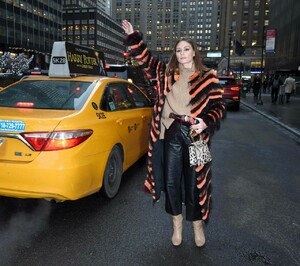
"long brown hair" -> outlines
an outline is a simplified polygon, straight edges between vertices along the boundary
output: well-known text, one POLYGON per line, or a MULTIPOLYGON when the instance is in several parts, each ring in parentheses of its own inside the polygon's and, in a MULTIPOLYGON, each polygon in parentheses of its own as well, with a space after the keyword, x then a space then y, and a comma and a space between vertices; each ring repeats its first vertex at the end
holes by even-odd
POLYGON ((178 70, 179 66, 179 63, 176 56, 176 49, 178 44, 182 41, 188 42, 191 46, 195 53, 194 60, 195 71, 199 71, 201 73, 203 69, 207 69, 206 68, 202 63, 202 59, 199 51, 197 47, 196 42, 192 39, 188 37, 183 37, 177 41, 172 52, 172 54, 166 69, 166 73, 168 76, 174 74, 177 68, 178 70))

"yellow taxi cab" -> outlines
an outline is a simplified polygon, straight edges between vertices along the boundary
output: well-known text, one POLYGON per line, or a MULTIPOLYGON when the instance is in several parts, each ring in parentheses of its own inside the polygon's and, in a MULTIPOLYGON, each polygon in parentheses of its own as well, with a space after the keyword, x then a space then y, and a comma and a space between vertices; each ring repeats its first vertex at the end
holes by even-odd
MULTIPOLYGON (((74 75, 70 74, 71 65, 68 61, 71 55, 64 51, 62 55, 56 56, 52 54, 51 63, 59 63, 50 65, 49 76, 29 77, 15 83, 0 91, 0 195, 4 196, 22 198, 41 198, 58 201, 75 200, 100 191, 104 195, 109 198, 113 198, 118 192, 123 172, 131 166, 146 153, 152 108, 150 100, 146 96, 138 87, 126 80, 92 75, 74 75)), ((90 60, 82 65, 86 70, 88 64, 94 60, 90 60)), ((62 46, 67 45, 63 42, 58 42, 62 46)))

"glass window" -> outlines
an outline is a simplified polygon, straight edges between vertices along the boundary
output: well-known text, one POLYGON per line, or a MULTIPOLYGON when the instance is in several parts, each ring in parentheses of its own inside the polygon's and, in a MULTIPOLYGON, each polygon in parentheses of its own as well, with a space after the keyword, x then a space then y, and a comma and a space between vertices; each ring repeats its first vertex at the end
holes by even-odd
POLYGON ((13 85, 4 90, 0 91, 0 106, 7 107, 23 108, 42 109, 65 110, 80 110, 95 86, 95 83, 87 82, 56 80, 27 80, 25 79, 21 82, 13 85))
POLYGON ((225 78, 219 77, 219 83, 222 85, 236 85, 236 80, 233 78, 225 78))
POLYGON ((149 107, 150 105, 149 101, 148 100, 142 92, 134 86, 129 84, 127 87, 127 90, 135 105, 135 107, 140 108, 145 107, 149 107))
POLYGON ((114 83, 109 83, 106 87, 103 97, 100 104, 102 110, 109 111, 117 111, 121 110, 132 109, 133 108, 133 104, 130 99, 128 93, 126 86, 125 85, 127 84, 120 82, 112 82, 114 83))

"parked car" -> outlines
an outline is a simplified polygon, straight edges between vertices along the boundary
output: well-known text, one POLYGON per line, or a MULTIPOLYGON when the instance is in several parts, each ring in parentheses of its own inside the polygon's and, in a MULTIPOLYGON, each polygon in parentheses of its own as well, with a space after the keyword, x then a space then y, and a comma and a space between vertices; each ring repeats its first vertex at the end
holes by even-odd
POLYGON ((227 105, 227 107, 232 107, 233 109, 238 111, 240 107, 240 103, 241 89, 236 80, 233 76, 219 76, 218 78, 220 83, 222 86, 222 96, 225 101, 227 105))
POLYGON ((156 99, 156 93, 155 86, 156 84, 154 80, 149 80, 146 75, 141 68, 131 65, 108 64, 107 64, 106 63, 106 68, 107 76, 112 77, 116 77, 124 79, 134 83, 136 85, 144 92, 151 101, 153 104, 156 99))
POLYGON ((0 195, 4 196, 22 198, 38 198, 53 199, 57 201, 75 200, 100 191, 104 195, 109 198, 113 198, 118 192, 122 174, 127 169, 146 153, 152 108, 149 99, 137 86, 123 79, 84 75, 65 78, 42 76, 24 78, 0 91, 0 195))

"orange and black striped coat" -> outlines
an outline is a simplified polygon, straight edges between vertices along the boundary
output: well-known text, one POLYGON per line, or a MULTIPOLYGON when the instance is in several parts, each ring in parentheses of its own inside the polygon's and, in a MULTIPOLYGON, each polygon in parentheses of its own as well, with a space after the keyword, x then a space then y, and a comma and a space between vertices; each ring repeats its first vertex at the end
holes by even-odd
MULTIPOLYGON (((163 140, 159 139, 160 131, 160 124, 162 112, 167 94, 170 92, 179 75, 167 76, 165 74, 166 67, 164 63, 152 57, 151 54, 143 40, 142 34, 138 31, 126 37, 125 45, 129 46, 130 55, 136 59, 144 70, 149 78, 155 78, 157 81, 157 99, 153 109, 153 113, 151 122, 149 143, 148 152, 148 173, 145 182, 145 186, 146 190, 151 192, 154 202, 159 200, 161 193, 164 189, 163 172, 164 174, 163 153, 163 140)), ((221 94, 221 86, 217 78, 214 70, 206 70, 201 73, 197 72, 192 75, 189 82, 188 86, 190 96, 191 112, 191 116, 202 118, 207 125, 207 129, 201 133, 202 137, 209 143, 215 129, 219 129, 220 121, 225 115, 226 111, 226 107, 221 94)), ((197 187, 199 190, 199 203, 202 208, 202 220, 207 220, 210 208, 211 190, 211 163, 198 166, 195 170, 197 173, 197 187)))

